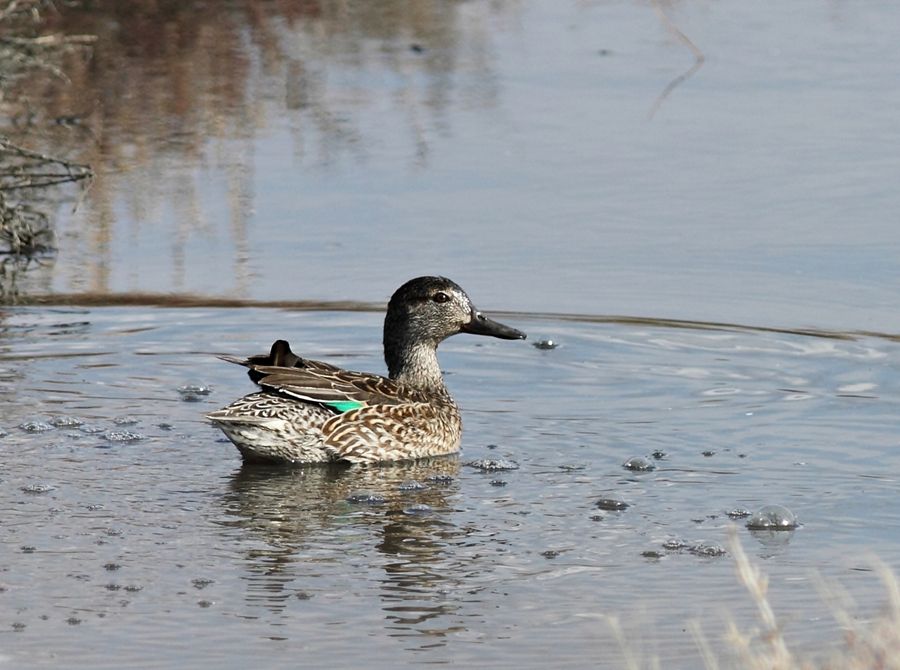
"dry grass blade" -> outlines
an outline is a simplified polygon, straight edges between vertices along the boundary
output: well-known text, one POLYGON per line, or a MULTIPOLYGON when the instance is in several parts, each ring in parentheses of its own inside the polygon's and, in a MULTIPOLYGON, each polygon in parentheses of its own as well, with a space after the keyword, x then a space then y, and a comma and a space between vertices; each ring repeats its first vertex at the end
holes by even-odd
POLYGON ((761 621, 764 627, 762 638, 766 643, 769 651, 767 664, 772 670, 787 669, 794 667, 792 657, 783 638, 781 630, 767 597, 768 585, 768 579, 757 566, 751 564, 738 538, 736 528, 730 528, 729 546, 735 561, 735 567, 740 581, 747 588, 757 607, 761 621))
POLYGON ((871 562, 873 570, 879 577, 888 597, 887 608, 879 615, 866 619, 852 613, 853 603, 846 591, 835 584, 827 583, 821 578, 817 579, 817 586, 822 598, 829 606, 834 617, 844 630, 845 647, 826 663, 823 668, 838 670, 900 670, 900 586, 894 573, 883 562, 873 558, 871 562))

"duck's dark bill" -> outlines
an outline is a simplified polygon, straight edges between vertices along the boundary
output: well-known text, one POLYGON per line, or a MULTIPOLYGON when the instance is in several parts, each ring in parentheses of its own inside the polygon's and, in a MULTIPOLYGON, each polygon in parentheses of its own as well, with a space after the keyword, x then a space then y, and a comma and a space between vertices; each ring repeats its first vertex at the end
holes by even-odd
POLYGON ((486 335, 504 339, 526 339, 526 334, 518 330, 495 321, 476 311, 473 313, 471 321, 462 328, 463 332, 480 335, 486 335))

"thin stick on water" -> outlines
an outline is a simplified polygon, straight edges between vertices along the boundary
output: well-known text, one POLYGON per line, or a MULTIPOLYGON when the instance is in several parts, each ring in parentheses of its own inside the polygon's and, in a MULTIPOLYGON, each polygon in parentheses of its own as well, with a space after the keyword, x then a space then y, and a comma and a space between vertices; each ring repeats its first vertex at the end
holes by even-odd
POLYGON ((668 96, 680 85, 696 73, 703 65, 705 61, 705 55, 674 23, 665 11, 662 5, 662 0, 652 0, 651 4, 660 19, 669 31, 684 44, 694 54, 694 64, 686 71, 672 80, 657 97, 648 115, 648 120, 652 120, 668 96))
POLYGON ((0 190, 14 190, 26 188, 39 188, 62 183, 90 180, 94 175, 90 166, 29 150, 0 137, 0 156, 5 167, 0 168, 0 190))

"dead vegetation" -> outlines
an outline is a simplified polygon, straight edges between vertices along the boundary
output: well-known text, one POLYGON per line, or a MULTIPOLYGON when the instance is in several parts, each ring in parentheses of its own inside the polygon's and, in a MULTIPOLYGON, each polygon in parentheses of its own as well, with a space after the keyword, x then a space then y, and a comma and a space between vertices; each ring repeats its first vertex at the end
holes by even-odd
MULTIPOLYGON (((871 560, 872 572, 879 577, 886 602, 877 613, 864 616, 849 594, 838 584, 827 582, 817 574, 814 578, 823 607, 842 630, 842 637, 814 652, 793 650, 785 636, 785 624, 772 606, 769 597, 769 580, 759 567, 751 562, 740 542, 735 528, 730 531, 729 551, 734 562, 737 579, 747 591, 756 609, 757 626, 740 627, 733 621, 728 622, 722 644, 713 644, 704 631, 702 621, 692 621, 688 623, 702 659, 698 666, 711 670, 900 670, 900 583, 890 568, 876 559, 871 560)), ((625 634, 618 618, 608 617, 607 622, 620 646, 626 670, 660 670, 667 667, 665 659, 645 656, 625 634)))
MULTIPOLYGON (((836 584, 830 584, 817 577, 820 596, 844 632, 843 643, 820 659, 809 659, 791 651, 783 635, 783 627, 779 622, 768 598, 768 579, 757 566, 751 563, 738 540, 737 533, 733 531, 730 544, 739 580, 748 591, 757 607, 761 628, 755 631, 742 631, 732 623, 729 627, 728 643, 736 653, 739 667, 743 670, 900 670, 900 585, 892 571, 880 561, 872 560, 874 571, 880 577, 887 602, 881 612, 872 617, 861 617, 856 612, 856 607, 849 595, 836 584)), ((707 669, 714 670, 721 665, 707 657, 707 669)), ((697 640, 704 646, 701 635, 697 640)))
MULTIPOLYGON (((47 190, 62 184, 89 181, 93 174, 89 166, 30 150, 0 135, 0 256, 0 302, 13 302, 18 294, 18 278, 39 257, 55 252, 55 238, 50 217, 47 190)), ((54 4, 48 0, 7 0, 0 3, 0 103, 5 103, 12 85, 24 85, 35 72, 49 73, 63 85, 69 82, 63 70, 65 60, 75 51, 84 50, 93 42, 92 36, 34 35, 44 12, 54 10, 54 4)))

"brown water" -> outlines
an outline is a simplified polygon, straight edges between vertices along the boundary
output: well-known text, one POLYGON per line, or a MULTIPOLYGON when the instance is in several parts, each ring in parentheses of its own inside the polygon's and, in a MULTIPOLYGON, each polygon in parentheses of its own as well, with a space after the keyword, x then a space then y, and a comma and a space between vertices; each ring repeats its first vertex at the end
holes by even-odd
POLYGON ((687 620, 698 619, 721 654, 725 614, 748 628, 756 617, 727 556, 701 556, 687 548, 725 546, 730 511, 783 503, 799 516, 801 529, 772 538, 739 531, 745 547, 771 577, 771 596, 792 646, 811 654, 840 637, 812 583, 813 570, 840 581, 869 615, 885 601, 867 556, 900 566, 897 430, 899 191, 896 8, 824 2, 677 4, 668 15, 706 55, 704 65, 656 106, 667 85, 693 65, 693 57, 648 5, 631 2, 234 3, 212 13, 195 3, 123 3, 53 18, 55 30, 100 36, 92 61, 72 58, 66 70, 73 84, 5 95, 2 108, 12 137, 94 164, 99 176, 74 215, 68 202, 57 213, 58 254, 30 267, 19 283, 26 296, 53 304, 6 309, 0 321, 0 497, 5 514, 0 559, 0 667, 241 667, 462 665, 504 667, 622 667, 623 656, 605 617, 620 617, 633 652, 672 668, 701 667, 687 620), (381 371, 379 306, 402 281, 422 273, 444 273, 462 284, 482 308, 512 310, 503 320, 530 333, 524 344, 455 337, 440 350, 449 386, 464 410, 465 435, 460 459, 370 470, 242 470, 236 451, 201 416, 252 389, 243 372, 212 355, 261 353, 277 337, 289 338, 295 351, 357 369, 381 371), (514 460, 517 470, 485 473, 464 464, 482 458, 514 460), (33 433, 19 426, 69 416, 85 423, 33 433), (635 456, 647 456, 658 468, 639 474, 621 466, 635 456), (212 391, 189 403, 176 389, 206 384, 212 391), (606 496, 632 505, 619 513, 595 507, 606 496), (530 345, 548 337, 561 345, 545 352, 530 345), (305 309, 263 308, 290 300, 305 309))

